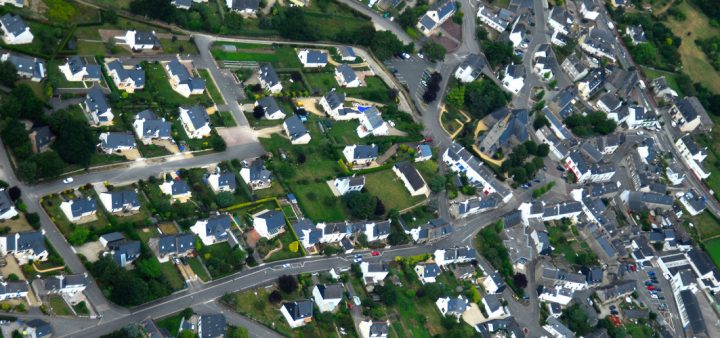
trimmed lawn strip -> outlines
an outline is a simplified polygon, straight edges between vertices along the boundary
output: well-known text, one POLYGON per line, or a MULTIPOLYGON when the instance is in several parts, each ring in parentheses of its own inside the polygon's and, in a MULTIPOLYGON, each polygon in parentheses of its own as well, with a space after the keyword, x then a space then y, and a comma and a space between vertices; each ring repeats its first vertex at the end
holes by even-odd
POLYGON ((185 40, 177 39, 173 42, 172 39, 160 39, 160 43, 165 54, 198 54, 197 48, 195 44, 189 40, 185 40))
POLYGON ((48 297, 48 302, 54 313, 58 316, 69 316, 74 314, 62 297, 57 295, 52 295, 48 297))
POLYGON ((220 105, 225 104, 225 102, 221 94, 215 84, 212 77, 207 69, 197 69, 197 71, 201 77, 205 80, 207 90, 210 96, 215 103, 220 105))
POLYGON ((166 329, 172 337, 176 337, 178 333, 180 324, 182 320, 182 315, 179 313, 174 315, 157 321, 157 325, 158 327, 166 329))
POLYGON ((185 282, 182 277, 180 273, 172 261, 168 261, 160 264, 161 272, 165 277, 170 286, 174 290, 179 290, 184 288, 185 282))
POLYGON ((208 282, 211 278, 210 277, 203 266, 203 263, 200 261, 199 257, 192 257, 194 258, 190 258, 186 259, 186 260, 193 271, 197 276, 200 279, 204 282, 208 282))

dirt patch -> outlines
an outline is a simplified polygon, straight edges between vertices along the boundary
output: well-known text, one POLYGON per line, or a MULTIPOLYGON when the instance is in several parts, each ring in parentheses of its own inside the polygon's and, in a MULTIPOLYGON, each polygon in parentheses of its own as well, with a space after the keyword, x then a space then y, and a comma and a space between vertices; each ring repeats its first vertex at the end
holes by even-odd
POLYGON ((5 280, 12 274, 14 274, 22 280, 27 280, 23 273, 17 261, 13 255, 6 255, 4 258, 6 265, 0 268, 0 272, 5 280))
POLYGON ((121 151, 121 155, 123 155, 127 159, 131 161, 133 161, 137 159, 142 158, 142 156, 139 151, 138 149, 131 149, 127 150, 121 151))
POLYGON ((27 221, 24 214, 21 213, 17 219, 10 219, 0 222, 0 227, 10 227, 10 233, 14 233, 24 231, 28 231, 33 230, 27 221))
POLYGON ((316 115, 324 117, 327 115, 319 109, 319 98, 315 97, 307 97, 305 98, 300 98, 296 99, 297 106, 302 106, 307 111, 316 115))
POLYGON ((180 152, 178 147, 176 143, 170 140, 155 140, 151 143, 158 146, 163 147, 170 152, 174 154, 176 154, 180 152))
POLYGON ((246 232, 245 237, 245 241, 249 248, 254 248, 258 245, 257 244, 261 237, 257 232, 257 231, 253 229, 253 230, 246 232))
POLYGON ((456 50, 458 48, 459 44, 454 40, 448 37, 444 36, 434 36, 433 35, 432 40, 439 44, 441 44, 448 52, 452 52, 456 50))
POLYGON ((226 143, 228 147, 238 145, 250 143, 257 142, 257 139, 254 132, 251 127, 247 126, 235 126, 237 127, 225 128, 216 128, 216 130, 226 143))
POLYGON ((446 22, 441 25, 441 28, 448 34, 453 38, 458 41, 462 41, 462 26, 455 23, 451 20, 447 20, 446 22))
POLYGON ((280 134, 281 136, 285 136, 282 134, 283 128, 282 124, 277 126, 269 127, 260 129, 256 131, 255 132, 256 137, 261 138, 269 138, 274 134, 280 134))
POLYGON ((77 247, 73 247, 77 254, 81 254, 86 257, 89 262, 94 262, 98 260, 100 254, 103 250, 103 247, 99 241, 90 242, 86 243, 81 246, 77 247))
POLYGON ((175 224, 171 222, 163 222, 158 224, 158 227, 163 234, 177 234, 178 230, 175 224))

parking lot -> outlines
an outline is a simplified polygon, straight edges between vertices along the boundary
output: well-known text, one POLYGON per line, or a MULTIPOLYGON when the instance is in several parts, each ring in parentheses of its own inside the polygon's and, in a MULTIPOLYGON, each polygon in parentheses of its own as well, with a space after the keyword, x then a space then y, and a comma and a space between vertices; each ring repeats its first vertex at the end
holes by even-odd
POLYGON ((425 91, 425 86, 422 82, 427 80, 432 71, 431 64, 415 55, 411 55, 409 59, 404 59, 397 57, 384 62, 386 67, 390 70, 400 83, 407 87, 407 88, 415 98, 420 99, 425 91))
POLYGON ((649 267, 635 268, 636 271, 628 270, 626 265, 626 277, 637 280, 637 290, 638 296, 637 300, 647 306, 649 310, 658 314, 658 320, 667 324, 673 331, 678 329, 675 324, 678 319, 673 317, 672 313, 674 313, 675 305, 671 287, 668 281, 662 276, 662 272, 660 268, 651 268, 649 267))

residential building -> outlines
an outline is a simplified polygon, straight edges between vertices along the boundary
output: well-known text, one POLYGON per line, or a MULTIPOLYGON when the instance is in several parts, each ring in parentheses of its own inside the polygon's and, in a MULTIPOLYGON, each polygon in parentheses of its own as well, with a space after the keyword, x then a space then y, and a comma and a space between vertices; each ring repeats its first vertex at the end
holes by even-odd
POLYGON ((18 265, 24 265, 31 261, 47 261, 48 253, 45 243, 44 230, 40 231, 24 231, 0 236, 0 254, 4 255, 12 254, 18 262, 18 265))
POLYGON ((667 80, 664 76, 660 76, 652 81, 651 86, 656 97, 660 98, 666 101, 673 101, 677 96, 678 98, 678 93, 669 86, 667 80))
POLYGON ((40 319, 33 319, 24 323, 24 329, 21 331, 29 338, 47 338, 51 337, 53 333, 53 329, 50 323, 40 319))
POLYGON ((0 281, 0 301, 11 299, 23 298, 27 299, 27 297, 29 290, 28 282, 24 280, 17 281, 0 281))
POLYGON ((194 0, 172 0, 170 4, 179 9, 188 10, 192 7, 193 1, 194 0))
POLYGON ((122 152, 128 150, 135 149, 136 147, 135 139, 131 133, 121 132, 107 132, 99 134, 99 138, 100 142, 97 147, 102 151, 107 154, 112 154, 118 152, 122 152))
POLYGON ((359 118, 359 115, 355 116, 347 116, 344 112, 344 106, 343 106, 345 98, 344 94, 335 90, 331 90, 322 97, 319 102, 324 111, 332 118, 336 120, 347 120, 355 118, 359 118))
POLYGON ((260 159, 256 159, 248 166, 241 169, 240 172, 241 177, 246 184, 253 190, 262 189, 271 187, 272 181, 272 173, 264 167, 264 160, 260 159))
POLYGON ((401 162, 393 166, 393 171, 402 181, 406 188, 409 192, 411 196, 429 195, 429 189, 426 184, 422 176, 413 165, 408 162, 401 162))
POLYGON ((260 0, 226 0, 226 5, 230 11, 235 12, 242 15, 256 15, 260 4, 260 0))
POLYGON ((633 45, 637 45, 641 43, 645 43, 648 42, 647 38, 643 29, 642 25, 627 25, 626 27, 625 34, 630 38, 633 45))
POLYGON ((499 294, 503 292, 506 287, 506 283, 499 274, 498 272, 494 272, 488 276, 483 280, 482 284, 488 294, 499 294))
POLYGON ((566 35, 570 33, 570 28, 573 22, 573 18, 571 14, 562 6, 555 6, 550 11, 548 19, 548 23, 553 30, 562 33, 566 35))
POLYGON ((38 126, 32 128, 27 136, 30 138, 33 153, 40 153, 49 150, 51 145, 56 138, 48 126, 38 126))
POLYGON ((440 268, 437 264, 433 263, 419 263, 413 268, 422 284, 431 283, 435 283, 437 277, 441 272, 440 268))
POLYGON ((313 248, 316 244, 320 243, 323 237, 323 229, 316 226, 311 219, 303 218, 292 223, 292 227, 298 239, 303 245, 304 247, 309 249, 313 248))
POLYGON ((205 219, 199 220, 189 229, 200 238, 203 244, 207 246, 226 241, 229 239, 233 222, 232 218, 227 214, 221 214, 205 219))
POLYGON ((600 13, 599 10, 599 5, 593 0, 582 0, 580 6, 580 11, 584 18, 590 20, 596 20, 600 13))
POLYGON ((23 0, 0 0, 0 6, 8 4, 20 8, 24 7, 25 1, 23 0))
POLYGON ((188 202, 192 195, 192 191, 186 181, 178 177, 178 178, 168 181, 166 181, 159 185, 160 190, 163 194, 171 196, 171 202, 173 203, 177 202, 182 203, 188 202))
POLYGON ((366 285, 371 284, 369 285, 377 284, 383 281, 389 272, 389 268, 387 264, 383 262, 361 262, 360 267, 363 277, 363 283, 366 285))
POLYGON ((455 316, 459 320, 460 318, 465 312, 469 306, 469 302, 464 296, 460 295, 456 298, 449 297, 441 298, 436 301, 436 305, 440 311, 442 315, 446 317, 451 316, 455 316))
POLYGON ((358 192, 362 190, 365 185, 365 176, 354 176, 350 177, 344 177, 336 178, 333 183, 334 187, 341 196, 346 194, 350 192, 358 192))
POLYGON ((469 54, 465 59, 459 66, 455 72, 454 77, 464 83, 468 83, 472 82, 478 78, 482 74, 484 69, 488 67, 488 63, 484 55, 480 54, 469 54))
POLYGON ((321 68, 326 66, 328 62, 328 55, 324 52, 317 50, 302 49, 297 53, 298 57, 304 68, 321 68))
POLYGON ((387 239, 390 233, 391 227, 391 223, 390 219, 385 221, 378 221, 364 222, 358 225, 358 229, 353 229, 354 231, 358 231, 362 232, 364 229, 364 234, 366 235, 368 242, 383 240, 387 239))
POLYGON ((285 216, 282 211, 272 210, 265 210, 253 215, 253 226, 255 230, 261 237, 269 239, 273 238, 284 231, 284 227, 286 223, 285 216))
POLYGON ((465 247, 460 247, 445 249, 439 249, 434 252, 434 260, 440 267, 444 267, 450 264, 455 264, 468 263, 476 260, 477 256, 477 252, 472 247, 467 246, 465 247))
MULTIPOLYGON (((41 295, 56 294, 71 296, 84 291, 89 282, 86 272, 81 274, 76 274, 66 275, 64 274, 47 277, 40 280, 41 290, 38 290, 41 295)), ((34 282, 33 285, 37 285, 34 282)))
POLYGON ((218 313, 213 314, 207 314, 198 316, 197 329, 197 335, 201 338, 222 338, 226 337, 227 324, 224 315, 218 313))
POLYGON ((196 105, 192 106, 186 107, 179 107, 179 115, 181 123, 186 133, 189 138, 198 139, 209 137, 212 131, 210 124, 210 119, 208 113, 203 107, 196 105))
POLYGON ((524 66, 521 64, 518 65, 512 64, 505 67, 504 75, 502 82, 503 86, 508 90, 516 94, 522 89, 524 85, 524 81, 526 74, 524 66))
POLYGON ((285 119, 286 115, 281 108, 273 96, 265 96, 255 102, 255 107, 261 107, 264 112, 264 117, 269 120, 280 120, 285 119))
POLYGON ((551 43, 560 47, 565 47, 570 40, 570 37, 567 35, 559 31, 554 31, 551 37, 551 43))
POLYGON ((507 28, 512 18, 511 16, 507 16, 501 15, 504 11, 508 11, 503 9, 499 12, 496 12, 485 6, 480 6, 478 11, 477 16, 483 24, 484 24, 500 33, 504 32, 507 28))
POLYGON ((125 267, 133 262, 141 255, 141 245, 139 241, 125 239, 123 235, 117 232, 107 234, 100 237, 100 242, 107 250, 104 255, 110 256, 117 265, 121 267, 125 267))
POLYGON ((494 319, 498 319, 508 317, 510 314, 507 308, 503 306, 500 297, 496 294, 487 294, 482 298, 481 302, 484 308, 487 315, 486 318, 491 320, 494 319))
POLYGON ((380 111, 374 107, 370 107, 365 109, 359 117, 359 125, 357 128, 357 133, 360 138, 363 138, 369 135, 378 136, 383 136, 388 135, 389 130, 389 126, 387 122, 383 120, 380 111))
POLYGON ((354 62, 357 58, 357 56, 354 50, 351 46, 341 46, 336 48, 337 52, 340 56, 342 61, 350 62, 354 62))
POLYGON ((132 93, 136 90, 143 89, 145 84, 145 72, 139 65, 135 66, 127 67, 118 59, 112 61, 105 64, 106 69, 109 75, 117 89, 132 93))
POLYGON ((353 70, 349 65, 345 64, 340 64, 342 65, 337 66, 335 70, 335 78, 341 87, 351 88, 355 88, 360 86, 361 84, 360 80, 353 70))
POLYGON ((283 88, 281 81, 278 75, 270 63, 261 63, 259 67, 258 76, 259 81, 265 91, 266 90, 272 94, 276 94, 282 92, 283 88))
POLYGON ((547 319, 547 323, 543 327, 549 334, 555 338, 570 338, 575 337, 574 331, 572 331, 556 318, 551 316, 547 319))
POLYGON ((191 233, 183 233, 179 234, 162 235, 158 237, 150 238, 148 242, 148 245, 161 263, 167 262, 172 257, 184 257, 193 252, 195 241, 195 234, 191 233))
POLYGON ((210 174, 207 178, 207 182, 215 193, 226 192, 235 192, 237 185, 236 177, 233 172, 225 171, 224 172, 218 169, 215 173, 210 174))
POLYGON ((83 108, 90 117, 92 124, 96 126, 108 126, 113 124, 114 115, 108 103, 105 95, 99 86, 93 86, 87 93, 84 102, 83 108))
POLYGON ((680 201, 691 216, 695 216, 701 213, 705 210, 706 205, 706 201, 705 197, 699 194, 692 188, 680 197, 680 201))
POLYGON ((698 99, 694 97, 686 97, 675 102, 669 111, 671 117, 674 125, 678 125, 681 132, 687 133, 691 133, 699 128, 703 131, 708 131, 712 130, 713 123, 708 114, 698 99))
POLYGON ((627 296, 633 293, 636 289, 637 282, 634 280, 624 280, 606 287, 600 288, 595 291, 598 297, 603 304, 606 304, 627 296))
POLYGON ((182 63, 177 59, 173 59, 173 60, 164 64, 164 68, 168 76, 169 83, 174 91, 186 98, 192 95, 199 95, 204 93, 206 85, 205 80, 200 77, 196 77, 192 76, 186 65, 182 63))
POLYGON ((366 320, 360 322, 358 326, 360 331, 361 338, 388 338, 389 326, 390 326, 389 321, 378 321, 366 320))
POLYGON ((60 208, 68 220, 74 223, 78 222, 82 219, 96 214, 97 208, 95 201, 90 198, 77 198, 72 200, 64 201, 60 204, 60 208))
POLYGON ((673 202, 673 197, 668 195, 651 192, 646 192, 632 191, 624 190, 620 195, 621 200, 626 203, 629 210, 635 212, 639 212, 656 209, 669 210, 672 208, 673 202))
POLYGON ((147 145, 151 144, 154 140, 165 140, 173 142, 172 135, 172 124, 163 118, 159 118, 154 112, 148 109, 137 114, 133 122, 133 128, 137 137, 143 144, 147 145))
POLYGON ((559 285, 552 286, 554 287, 549 287, 541 286, 543 292, 539 292, 538 299, 543 302, 547 302, 557 304, 564 306, 568 305, 572 300, 575 291, 564 287, 559 285))
POLYGON ((419 162, 426 161, 432 159, 433 154, 432 153, 432 148, 427 144, 420 144, 416 147, 415 151, 416 155, 415 158, 415 162, 419 162))
POLYGON ((698 303, 697 298, 691 290, 681 290, 675 298, 680 315, 681 324, 683 325, 683 330, 687 336, 696 337, 709 337, 701 309, 698 303))
POLYGON ((587 76, 578 82, 577 83, 577 88, 579 96, 584 99, 587 100, 601 90, 602 86, 605 82, 606 78, 606 73, 604 68, 594 68, 590 70, 587 76))
POLYGON ((292 144, 298 145, 299 144, 306 144, 310 142, 311 138, 310 134, 306 128, 303 123, 297 115, 293 115, 287 119, 283 123, 283 127, 286 134, 290 139, 292 144))
POLYGON ((584 275, 577 273, 565 271, 554 267, 548 266, 543 267, 542 276, 545 280, 551 283, 555 286, 560 286, 572 290, 577 291, 587 289, 588 285, 586 278, 584 275))
POLYGON ((131 213, 139 211, 141 205, 138 199, 137 192, 134 190, 113 190, 99 193, 99 197, 106 210, 112 213, 131 213))
POLYGON ((0 54, 0 62, 9 62, 14 66, 19 77, 29 79, 34 82, 40 82, 45 78, 47 69, 44 61, 40 59, 15 53, 9 53, 0 54))
POLYGON ((285 303, 282 305, 280 310, 283 316, 286 320, 291 328, 301 327, 312 321, 313 309, 313 301, 306 299, 302 299, 304 300, 299 300, 285 303))
POLYGON ((435 30, 451 17, 453 16, 456 10, 455 6, 455 2, 446 0, 444 1, 440 1, 434 4, 425 14, 421 16, 416 26, 425 36, 429 36, 433 34, 435 30))
POLYGON ((147 50, 159 49, 161 47, 160 42, 156 35, 154 31, 144 31, 128 30, 125 35, 116 37, 116 39, 120 41, 121 44, 126 44, 132 50, 136 52, 147 50))
POLYGON ((83 58, 77 55, 66 59, 66 63, 59 66, 59 70, 65 77, 67 81, 75 82, 78 81, 100 81, 102 76, 100 66, 95 64, 90 64, 83 58))
POLYGON ((570 80, 574 81, 578 81, 584 77, 588 74, 588 69, 582 61, 578 57, 576 53, 570 55, 562 62, 561 67, 565 73, 569 76, 570 80))
POLYGON ((512 191, 507 187, 496 179, 494 173, 462 146, 453 142, 443 155, 443 162, 454 172, 464 174, 468 179, 469 183, 481 187, 482 194, 486 196, 497 193, 505 204, 512 198, 512 191))
POLYGON ((580 45, 581 49, 590 54, 599 58, 606 58, 615 63, 616 60, 613 43, 614 39, 612 33, 601 28, 593 26, 587 34, 580 37, 580 45))
POLYGON ((696 144, 690 135, 685 135, 677 140, 675 143, 675 147, 678 151, 681 159, 698 178, 705 179, 710 176, 711 172, 705 169, 702 163, 707 156, 707 150, 696 144))
POLYGON ((347 163, 352 166, 366 166, 371 164, 377 159, 378 155, 378 151, 379 147, 374 144, 370 145, 352 145, 346 146, 343 150, 343 154, 347 163))
POLYGON ((0 18, 0 30, 2 30, 3 36, 3 42, 8 45, 16 45, 32 43, 34 37, 29 27, 19 15, 14 15, 10 13, 7 13, 0 18))
POLYGON ((343 296, 343 284, 339 283, 334 284, 318 284, 314 286, 312 293, 314 302, 318 307, 321 312, 327 312, 334 311, 342 300, 343 296))
POLYGON ((435 218, 426 223, 405 231, 407 233, 411 236, 414 242, 419 243, 433 242, 441 239, 449 235, 453 232, 453 226, 443 218, 435 218))

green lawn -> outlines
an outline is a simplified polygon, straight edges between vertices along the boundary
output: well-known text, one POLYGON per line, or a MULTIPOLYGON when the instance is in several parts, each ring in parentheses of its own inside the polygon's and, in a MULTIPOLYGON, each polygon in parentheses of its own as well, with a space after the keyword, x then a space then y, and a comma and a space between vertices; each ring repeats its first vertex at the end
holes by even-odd
POLYGON ((164 156, 172 154, 165 147, 159 146, 152 144, 146 145, 141 142, 137 142, 138 149, 143 157, 147 158, 164 156))
POLYGON ((212 77, 207 69, 197 69, 199 74, 205 81, 207 90, 210 96, 215 103, 220 105, 225 104, 225 102, 221 94, 215 84, 212 77))
POLYGON ((341 91, 345 92, 347 96, 363 99, 380 103, 385 104, 391 103, 390 96, 390 89, 378 76, 365 77, 366 86, 354 88, 350 88, 342 89, 341 91))
POLYGON ((283 119, 273 120, 269 120, 264 118, 258 119, 254 117, 253 112, 244 112, 245 116, 248 121, 252 127, 256 127, 260 129, 264 128, 269 127, 280 125, 283 123, 283 119))
POLYGON ((172 289, 177 290, 183 289, 185 285, 185 281, 183 280, 182 276, 172 261, 168 261, 160 264, 161 271, 164 276, 172 289))
POLYGON ((195 274, 199 277, 198 278, 205 282, 209 281, 211 279, 204 268, 202 263, 198 257, 193 257, 195 258, 190 258, 186 259, 186 260, 195 274))
POLYGON ((218 111, 211 115, 210 116, 211 120, 211 124, 216 127, 232 127, 236 126, 236 122, 232 113, 227 111, 218 111))
POLYGON ((90 312, 85 301, 82 301, 77 304, 73 306, 73 308, 78 316, 86 316, 90 314, 90 312))
POLYGON ((669 87, 676 91, 680 95, 682 96, 682 93, 677 83, 676 78, 679 74, 675 73, 668 72, 660 70, 657 70, 646 67, 641 67, 644 74, 648 81, 651 81, 663 75, 666 79, 669 87))
POLYGON ((223 242, 208 246, 204 246, 199 252, 208 270, 213 278, 219 278, 237 271, 241 268, 241 261, 236 259, 232 259, 232 255, 238 255, 238 252, 242 250, 238 248, 231 248, 227 242, 223 242))
POLYGON ((144 89, 130 95, 138 96, 142 96, 146 97, 148 101, 157 103, 162 107, 170 111, 177 111, 177 107, 199 104, 205 106, 209 106, 210 99, 206 94, 198 95, 192 95, 186 98, 173 90, 169 82, 166 74, 162 65, 158 63, 146 63, 144 67, 146 75, 146 84, 144 89))
POLYGON ((291 242, 296 241, 296 239, 292 231, 288 228, 284 233, 278 236, 278 238, 283 244, 283 249, 272 254, 269 258, 263 261, 267 263, 280 260, 295 258, 304 256, 300 248, 297 252, 291 252, 288 247, 291 242))
POLYGON ((52 295, 48 297, 48 302, 54 313, 59 316, 69 316, 74 314, 62 297, 56 295, 52 295))
POLYGON ((366 182, 365 187, 369 193, 380 198, 388 212, 392 209, 401 210, 412 206, 424 200, 426 196, 411 196, 403 183, 391 169, 387 169, 382 171, 366 174, 366 182))
POLYGON ((182 315, 178 313, 172 316, 156 321, 158 327, 166 329, 172 337, 177 337, 179 327, 182 320, 182 315))
POLYGON ((655 331, 652 327, 648 325, 638 324, 626 324, 626 329, 629 336, 633 338, 648 338, 655 337, 655 331))
POLYGON ((184 40, 178 39, 174 41, 171 39, 160 39, 160 43, 165 54, 199 54, 196 45, 192 42, 188 40, 184 40))
POLYGON ((259 44, 229 43, 227 42, 217 42, 212 48, 211 52, 217 60, 225 61, 244 61, 267 62, 272 63, 276 70, 292 68, 300 68, 302 66, 293 48, 286 46, 259 44), (237 52, 226 52, 222 50, 221 45, 236 45, 237 52))
POLYGON ((321 93, 321 95, 329 91, 333 88, 337 88, 337 89, 342 91, 336 80, 333 72, 305 72, 305 77, 307 84, 310 89, 311 93, 321 93))
POLYGON ((706 210, 706 211, 691 218, 691 222, 692 222, 697 232, 700 241, 720 236, 720 221, 713 214, 706 210))

